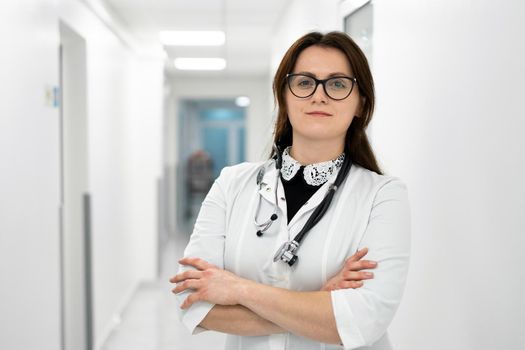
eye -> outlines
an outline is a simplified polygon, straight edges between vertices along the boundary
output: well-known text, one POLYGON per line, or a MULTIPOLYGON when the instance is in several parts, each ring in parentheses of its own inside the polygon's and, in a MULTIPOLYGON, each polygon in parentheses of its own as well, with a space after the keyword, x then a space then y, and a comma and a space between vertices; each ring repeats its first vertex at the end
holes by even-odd
POLYGON ((311 87, 314 85, 314 81, 311 79, 307 77, 298 77, 296 83, 297 86, 302 88, 306 88, 311 87))
POLYGON ((331 79, 329 82, 329 87, 333 88, 334 89, 346 89, 348 85, 345 79, 337 78, 335 79, 331 79))

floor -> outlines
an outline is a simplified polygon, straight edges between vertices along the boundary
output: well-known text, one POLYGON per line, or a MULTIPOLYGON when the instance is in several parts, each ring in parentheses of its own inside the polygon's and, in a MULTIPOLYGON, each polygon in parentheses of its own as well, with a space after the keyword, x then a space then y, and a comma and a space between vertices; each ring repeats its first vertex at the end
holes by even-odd
POLYGON ((177 267, 177 260, 181 257, 189 235, 181 234, 167 245, 163 259, 163 269, 159 281, 141 284, 123 313, 119 326, 115 328, 103 346, 101 350, 177 350, 190 349, 195 350, 206 349, 222 349, 225 341, 224 334, 211 331, 193 335, 180 323, 177 316, 175 299, 170 292, 172 286, 168 281, 177 267))

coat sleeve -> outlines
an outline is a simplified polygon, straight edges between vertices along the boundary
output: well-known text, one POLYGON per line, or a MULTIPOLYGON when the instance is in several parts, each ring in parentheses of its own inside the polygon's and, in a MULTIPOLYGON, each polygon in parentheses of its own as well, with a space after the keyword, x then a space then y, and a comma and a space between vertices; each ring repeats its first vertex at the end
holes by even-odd
POLYGON ((378 266, 370 271, 374 271, 374 278, 365 282, 363 287, 356 289, 344 289, 332 291, 331 298, 338 331, 345 349, 352 349, 372 345, 384 335, 401 301, 408 271, 410 248, 410 212, 406 185, 397 178, 393 178, 378 190, 374 199, 368 222, 360 247, 369 247, 366 259, 378 262, 378 266))
MULTIPOLYGON (((204 260, 221 268, 224 268, 224 256, 226 213, 226 194, 228 190, 228 186, 231 168, 224 168, 219 176, 215 181, 202 204, 189 242, 184 252, 184 257, 196 257, 204 260)), ((186 310, 179 309, 179 318, 184 325, 192 334, 196 334, 206 330, 198 326, 214 305, 207 302, 201 301, 196 303, 186 310)), ((181 305, 192 291, 184 291, 176 295, 178 305, 181 305)), ((192 268, 179 265, 179 273, 192 268)))

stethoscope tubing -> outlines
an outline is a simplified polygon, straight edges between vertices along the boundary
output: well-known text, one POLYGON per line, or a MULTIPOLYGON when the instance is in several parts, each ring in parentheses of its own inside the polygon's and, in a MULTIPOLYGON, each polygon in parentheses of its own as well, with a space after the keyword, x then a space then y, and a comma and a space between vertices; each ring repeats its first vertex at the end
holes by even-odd
MULTIPOLYGON (((347 155, 339 172, 335 180, 330 186, 327 193, 319 205, 314 210, 301 230, 290 242, 293 242, 294 252, 297 251, 302 241, 313 227, 322 219, 329 207, 337 190, 345 179, 351 168, 353 163, 349 156, 349 152, 346 152, 347 155)), ((257 232, 257 236, 261 237, 271 226, 278 217, 277 212, 278 214, 278 185, 282 163, 282 157, 278 148, 274 144, 274 148, 276 155, 275 163, 277 171, 274 190, 275 196, 274 211, 271 217, 263 223, 257 223, 257 215, 260 209, 262 198, 259 194, 259 199, 255 215, 254 222, 259 229, 257 232)), ((262 166, 257 175, 257 183, 260 190, 267 163, 262 166)))

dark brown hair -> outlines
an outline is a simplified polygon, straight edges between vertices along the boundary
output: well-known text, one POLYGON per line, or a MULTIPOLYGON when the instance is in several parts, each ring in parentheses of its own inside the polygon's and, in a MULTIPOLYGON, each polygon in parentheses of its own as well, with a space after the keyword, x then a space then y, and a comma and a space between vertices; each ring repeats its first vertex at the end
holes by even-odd
POLYGON ((346 33, 334 31, 324 34, 317 32, 311 32, 301 37, 288 49, 281 62, 275 75, 273 83, 273 91, 278 109, 277 119, 274 131, 274 142, 280 146, 281 150, 292 144, 292 127, 288 117, 285 101, 286 75, 294 69, 299 54, 305 49, 313 45, 337 49, 344 53, 348 60, 352 71, 357 81, 357 87, 362 99, 361 114, 358 118, 354 118, 346 134, 345 148, 354 163, 382 175, 371 146, 366 135, 365 130, 372 118, 375 99, 373 78, 365 55, 354 41, 346 33))

